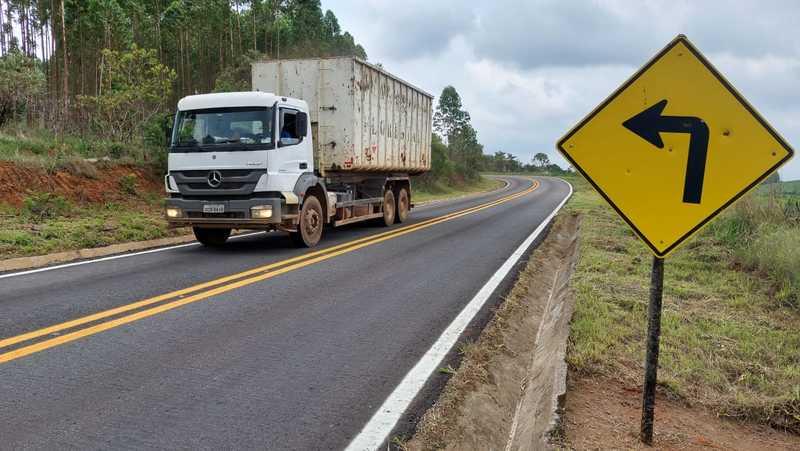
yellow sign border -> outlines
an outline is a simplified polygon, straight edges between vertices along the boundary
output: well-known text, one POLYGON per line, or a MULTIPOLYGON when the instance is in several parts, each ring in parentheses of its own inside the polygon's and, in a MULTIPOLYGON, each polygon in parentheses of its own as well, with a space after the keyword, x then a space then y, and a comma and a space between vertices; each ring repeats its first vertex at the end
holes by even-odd
POLYGON ((647 245, 656 256, 662 258, 666 256, 706 225, 721 212, 754 188, 781 166, 794 156, 794 150, 763 118, 751 104, 727 81, 689 40, 685 35, 680 34, 658 53, 600 104, 594 109, 557 142, 557 149, 586 179, 593 187, 615 210, 647 245), (787 155, 719 208, 661 252, 654 245, 617 206, 583 169, 576 162, 569 154, 564 145, 569 139, 613 101, 652 66, 656 63, 674 47, 680 43, 684 44, 705 67, 776 140, 787 152, 787 155))

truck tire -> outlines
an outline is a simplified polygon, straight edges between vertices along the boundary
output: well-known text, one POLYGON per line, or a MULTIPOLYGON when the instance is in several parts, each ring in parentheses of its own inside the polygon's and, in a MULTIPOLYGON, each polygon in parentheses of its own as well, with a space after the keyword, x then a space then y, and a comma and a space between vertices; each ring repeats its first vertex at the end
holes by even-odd
POLYGON ((387 189, 384 194, 383 203, 383 225, 388 227, 394 224, 396 215, 395 216, 396 206, 395 197, 393 191, 389 189, 387 189))
POLYGON ((402 223, 407 220, 410 208, 410 203, 408 189, 402 186, 397 193, 396 220, 398 223, 402 223))
POLYGON ((321 239, 324 226, 324 218, 322 208, 320 202, 315 195, 308 195, 305 199, 301 208, 297 232, 290 232, 290 237, 298 247, 314 247, 321 239))
POLYGON ((209 247, 218 247, 224 245, 231 233, 231 229, 219 228, 211 228, 193 227, 193 231, 196 238, 202 245, 209 247))

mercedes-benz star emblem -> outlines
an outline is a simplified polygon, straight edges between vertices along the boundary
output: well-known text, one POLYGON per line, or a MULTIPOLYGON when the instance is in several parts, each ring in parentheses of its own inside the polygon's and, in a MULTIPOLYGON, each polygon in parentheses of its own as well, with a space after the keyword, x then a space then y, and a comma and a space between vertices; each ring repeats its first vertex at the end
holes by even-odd
POLYGON ((213 170, 208 173, 207 180, 208 185, 213 188, 218 188, 222 183, 222 174, 217 170, 213 170))

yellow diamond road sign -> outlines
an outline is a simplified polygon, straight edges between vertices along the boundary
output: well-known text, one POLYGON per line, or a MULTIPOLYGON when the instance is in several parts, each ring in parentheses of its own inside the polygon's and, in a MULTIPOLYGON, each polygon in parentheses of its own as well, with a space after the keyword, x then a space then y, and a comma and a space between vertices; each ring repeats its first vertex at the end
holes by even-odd
POLYGON ((649 246, 657 256, 664 257, 720 212, 768 176, 793 155, 793 150, 713 67, 687 39, 681 34, 558 142, 558 149, 594 186, 649 246))

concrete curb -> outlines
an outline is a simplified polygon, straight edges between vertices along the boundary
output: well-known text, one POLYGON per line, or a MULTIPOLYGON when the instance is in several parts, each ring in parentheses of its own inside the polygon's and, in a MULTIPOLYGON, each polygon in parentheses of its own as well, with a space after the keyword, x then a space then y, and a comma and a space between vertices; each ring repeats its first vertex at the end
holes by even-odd
POLYGON ((75 250, 36 256, 14 258, 0 261, 0 273, 41 267, 78 260, 102 257, 166 246, 193 242, 195 238, 192 234, 144 241, 122 243, 101 247, 75 250))
POLYGON ((578 259, 578 234, 569 245, 567 256, 555 275, 548 302, 538 329, 535 347, 522 393, 515 416, 515 426, 505 450, 537 450, 553 448, 552 440, 561 435, 561 421, 566 393, 566 380, 567 374, 566 351, 569 334, 569 325, 575 308, 575 299, 569 287, 569 283, 578 259))

